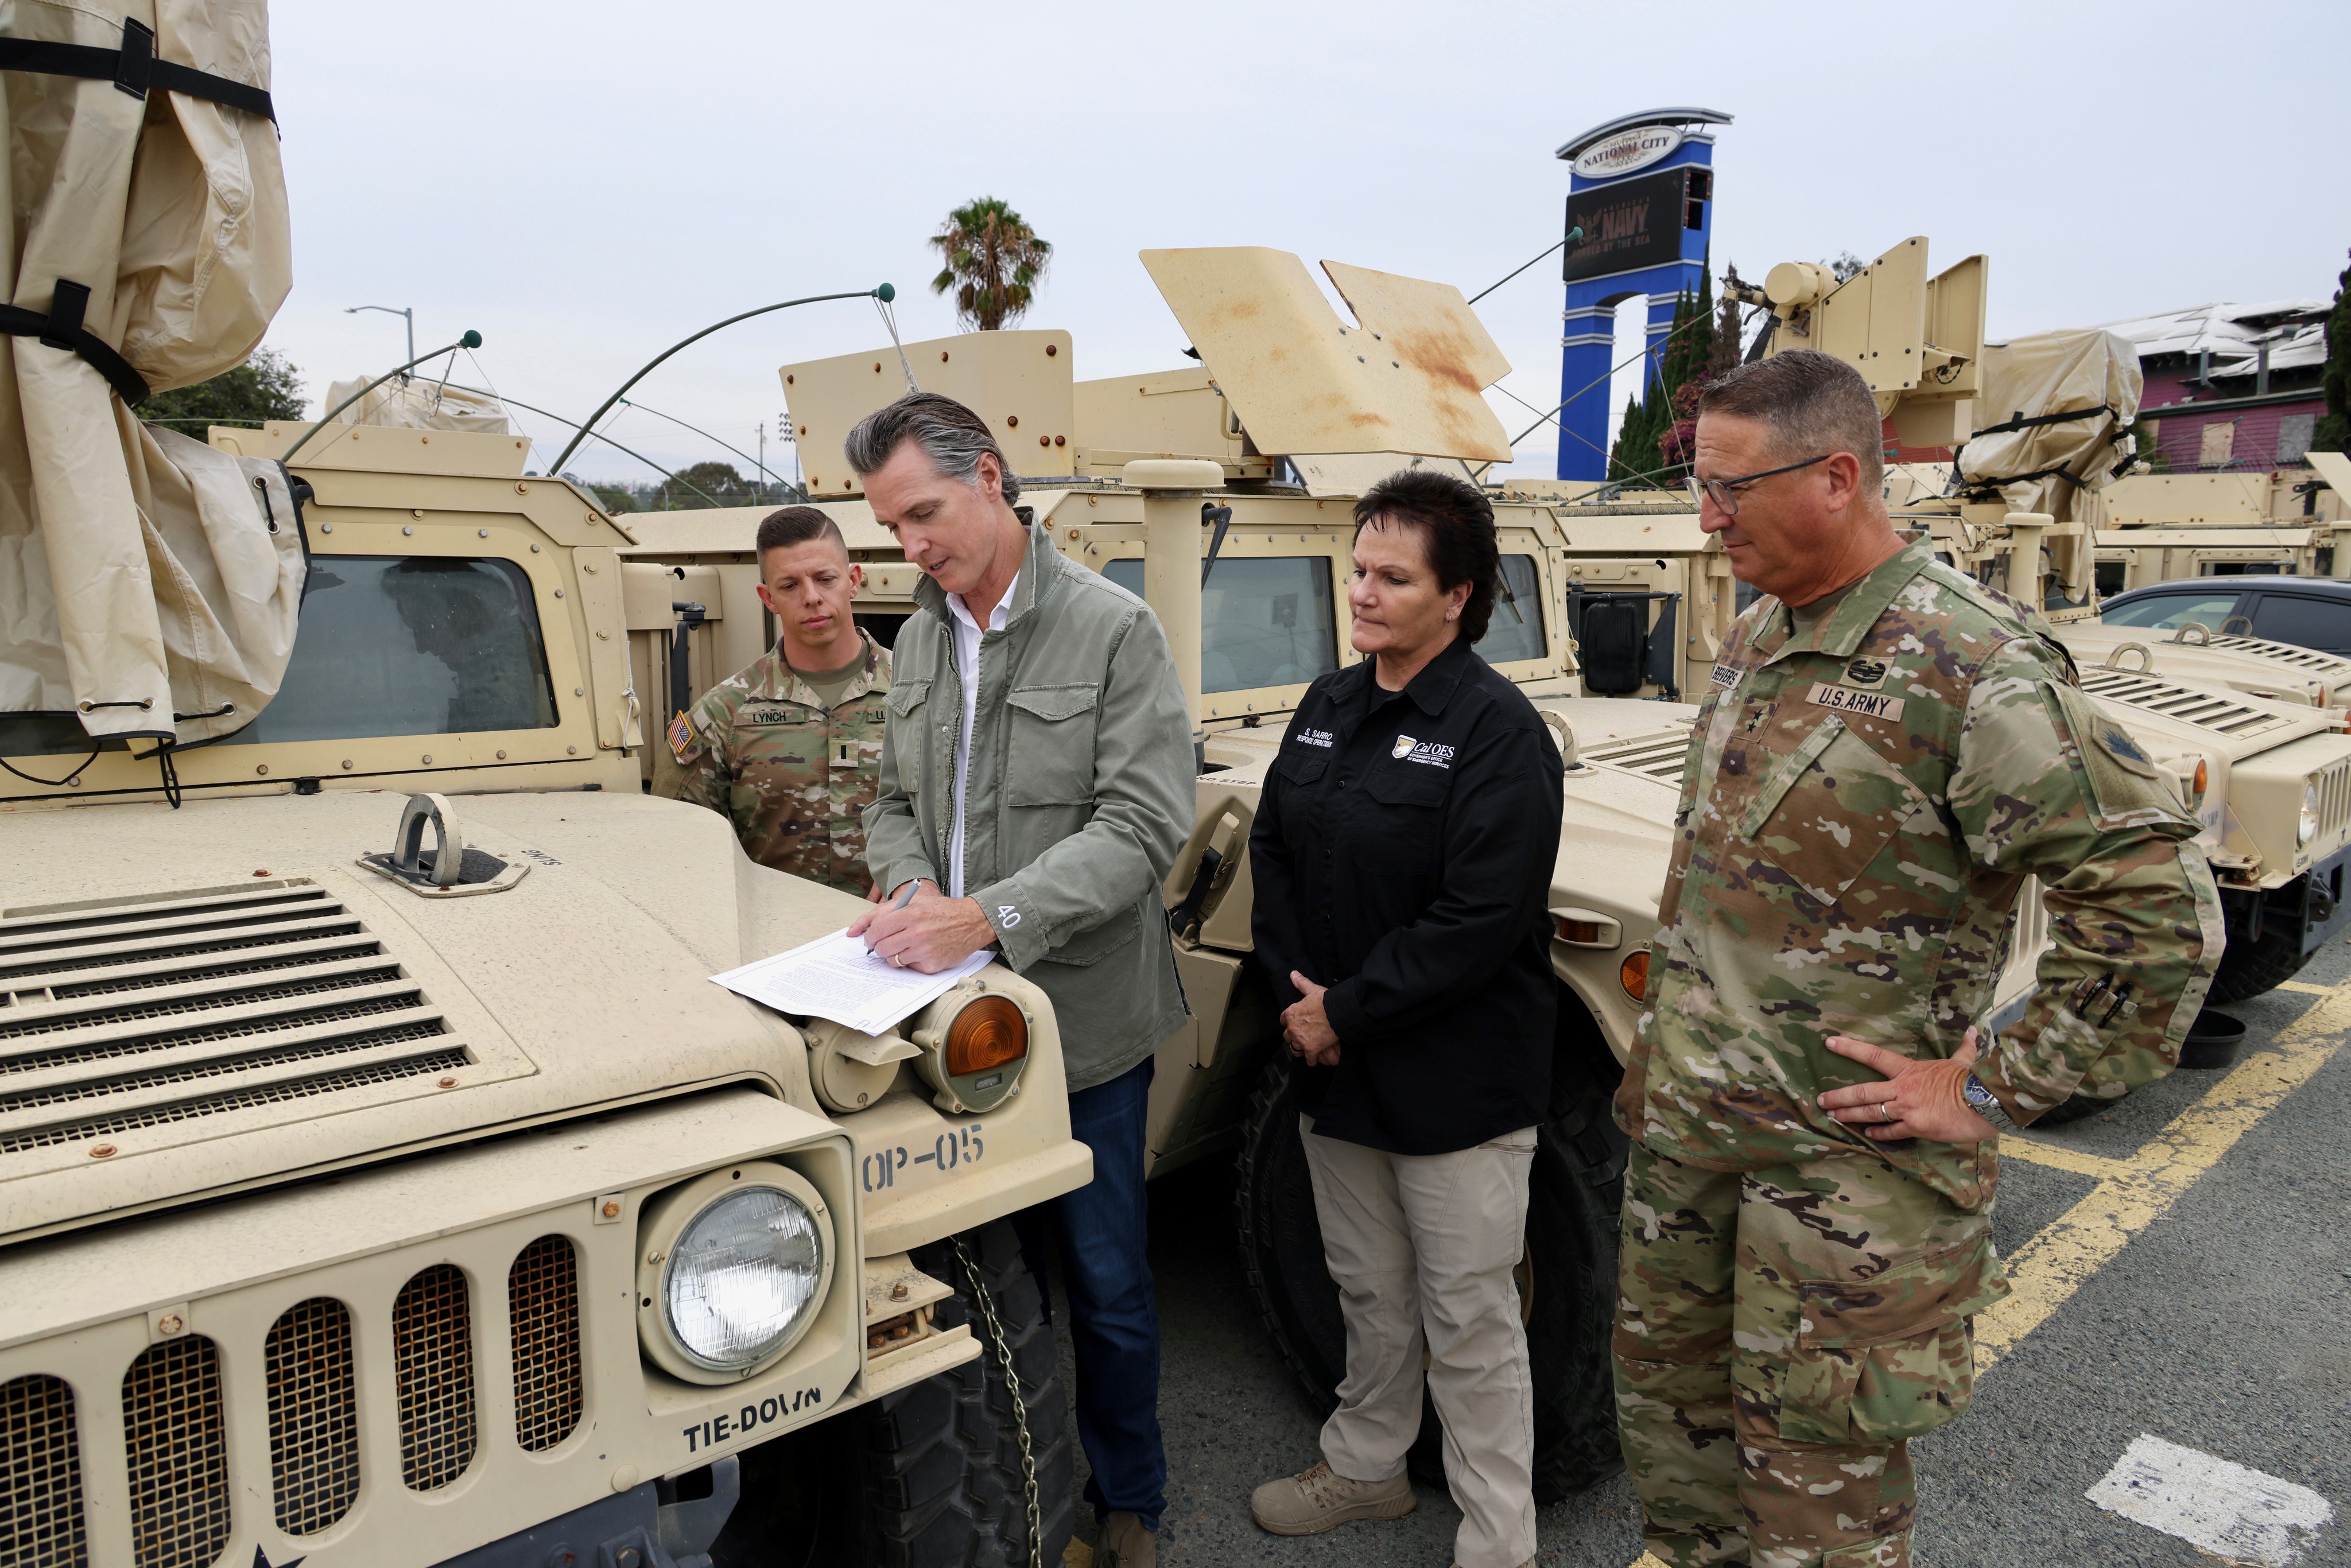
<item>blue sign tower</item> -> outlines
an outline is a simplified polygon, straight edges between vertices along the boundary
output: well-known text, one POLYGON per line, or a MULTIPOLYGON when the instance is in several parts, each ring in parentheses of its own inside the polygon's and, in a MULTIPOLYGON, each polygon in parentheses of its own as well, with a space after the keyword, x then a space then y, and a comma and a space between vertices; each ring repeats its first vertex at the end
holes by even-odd
POLYGON ((1642 386, 1658 373, 1678 293, 1699 289, 1708 252, 1714 203, 1711 126, 1731 123, 1732 115, 1710 110, 1683 107, 1656 110, 1607 121, 1564 144, 1555 155, 1573 165, 1565 227, 1583 230, 1566 248, 1558 478, 1597 481, 1606 478, 1615 308, 1627 298, 1646 294, 1649 303, 1642 386))

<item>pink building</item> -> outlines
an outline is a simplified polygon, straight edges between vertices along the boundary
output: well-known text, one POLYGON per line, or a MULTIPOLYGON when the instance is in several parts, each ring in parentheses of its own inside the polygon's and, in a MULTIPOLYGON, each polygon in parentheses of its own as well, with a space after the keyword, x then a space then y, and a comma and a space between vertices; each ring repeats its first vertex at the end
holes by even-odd
POLYGON ((2296 299, 2250 305, 2218 303, 2105 325, 2137 346, 2145 382, 2139 417, 2152 426, 2165 464, 2173 472, 2260 470, 2300 465, 2325 407, 2319 379, 2326 354, 2323 322, 2330 303, 2322 299, 2296 299))

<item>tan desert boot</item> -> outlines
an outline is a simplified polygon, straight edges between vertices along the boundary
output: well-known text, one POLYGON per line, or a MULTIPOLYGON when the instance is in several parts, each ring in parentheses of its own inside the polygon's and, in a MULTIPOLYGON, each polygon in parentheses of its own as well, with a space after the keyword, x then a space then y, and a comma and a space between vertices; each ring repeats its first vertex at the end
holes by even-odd
POLYGON ((1407 1477, 1402 1474, 1384 1482, 1358 1482, 1335 1474, 1326 1461, 1319 1461, 1304 1473, 1266 1483, 1254 1490, 1251 1511, 1257 1524, 1272 1533, 1299 1537, 1327 1531, 1341 1523, 1358 1519, 1394 1520, 1412 1511, 1417 1501, 1407 1477))

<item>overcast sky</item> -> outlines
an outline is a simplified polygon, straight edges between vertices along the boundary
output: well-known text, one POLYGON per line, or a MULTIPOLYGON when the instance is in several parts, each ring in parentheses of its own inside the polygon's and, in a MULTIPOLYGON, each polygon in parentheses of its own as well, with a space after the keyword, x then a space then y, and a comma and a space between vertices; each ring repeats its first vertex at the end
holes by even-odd
MULTIPOLYGON (((346 306, 413 306, 420 349, 480 329, 480 368, 507 394, 579 420, 645 359, 711 320, 783 298, 893 283, 907 340, 954 332, 952 306, 926 287, 940 263, 925 242, 951 207, 981 193, 1003 197, 1056 249, 1029 326, 1070 329, 1080 379, 1180 366, 1184 339, 1135 257, 1142 247, 1253 244, 1455 283, 1472 295, 1559 238, 1568 171, 1553 150, 1589 126, 1655 106, 1705 106, 1737 117, 1719 132, 1714 260, 1758 279, 1777 260, 1876 255, 1913 234, 1930 238, 1934 267, 1988 253, 1992 336, 2095 323, 2210 301, 2332 296, 2351 237, 2351 179, 2333 105, 2351 62, 2351 6, 2335 4, 1953 4, 1864 6, 1303 4, 877 5, 280 0, 272 12, 274 69, 295 233, 295 286, 270 334, 318 397, 329 381, 397 363, 401 321, 346 306)), ((782 409, 778 366, 885 341, 872 305, 850 300, 778 312, 696 344, 640 386, 640 401, 749 451, 782 409)), ((1559 401, 1557 260, 1529 270, 1478 307, 1515 370, 1502 384, 1542 409, 1559 401)), ((612 434, 669 466, 727 455, 708 442, 635 411, 612 434)), ((644 467, 604 448, 569 465, 594 478, 649 476, 644 467)), ((1518 447, 1518 470, 1550 473, 1556 441, 1550 425, 1518 447)), ((522 414, 546 461, 557 426, 522 414)), ((1490 393, 1513 434, 1534 418, 1490 393)), ((1635 347, 1631 309, 1619 313, 1621 356, 1635 347)))

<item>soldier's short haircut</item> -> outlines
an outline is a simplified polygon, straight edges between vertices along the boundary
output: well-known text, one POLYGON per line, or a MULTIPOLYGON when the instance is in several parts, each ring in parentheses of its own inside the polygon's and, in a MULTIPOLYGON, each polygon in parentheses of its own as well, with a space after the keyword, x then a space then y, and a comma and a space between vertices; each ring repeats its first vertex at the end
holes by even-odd
POLYGON ((815 507, 795 506, 778 509, 761 520, 757 535, 756 549, 762 564, 767 551, 789 548, 819 539, 828 539, 847 553, 846 541, 836 522, 827 514, 815 507))
POLYGON ((942 476, 977 486, 978 461, 983 455, 995 456, 1001 475, 1003 500, 1008 505, 1019 500, 1019 481, 983 418, 968 407, 942 394, 914 391, 871 414, 855 426, 844 442, 844 455, 852 469, 862 478, 884 465, 905 442, 914 441, 942 476))
POLYGON ((1815 350, 1792 350, 1739 366, 1707 386, 1697 402, 1699 417, 1710 413, 1754 420, 1769 428, 1774 459, 1791 463, 1835 452, 1847 452, 1858 460, 1863 495, 1877 495, 1883 488, 1883 422, 1874 397, 1860 372, 1845 361, 1815 350))
POLYGON ((1353 515, 1358 533, 1366 525, 1389 522, 1410 527, 1420 535, 1427 561, 1444 592, 1467 581, 1471 589, 1459 618, 1460 634, 1474 644, 1487 632, 1499 582, 1499 543, 1492 505, 1483 492, 1461 478, 1424 468, 1400 470, 1373 486, 1356 503, 1353 515))

